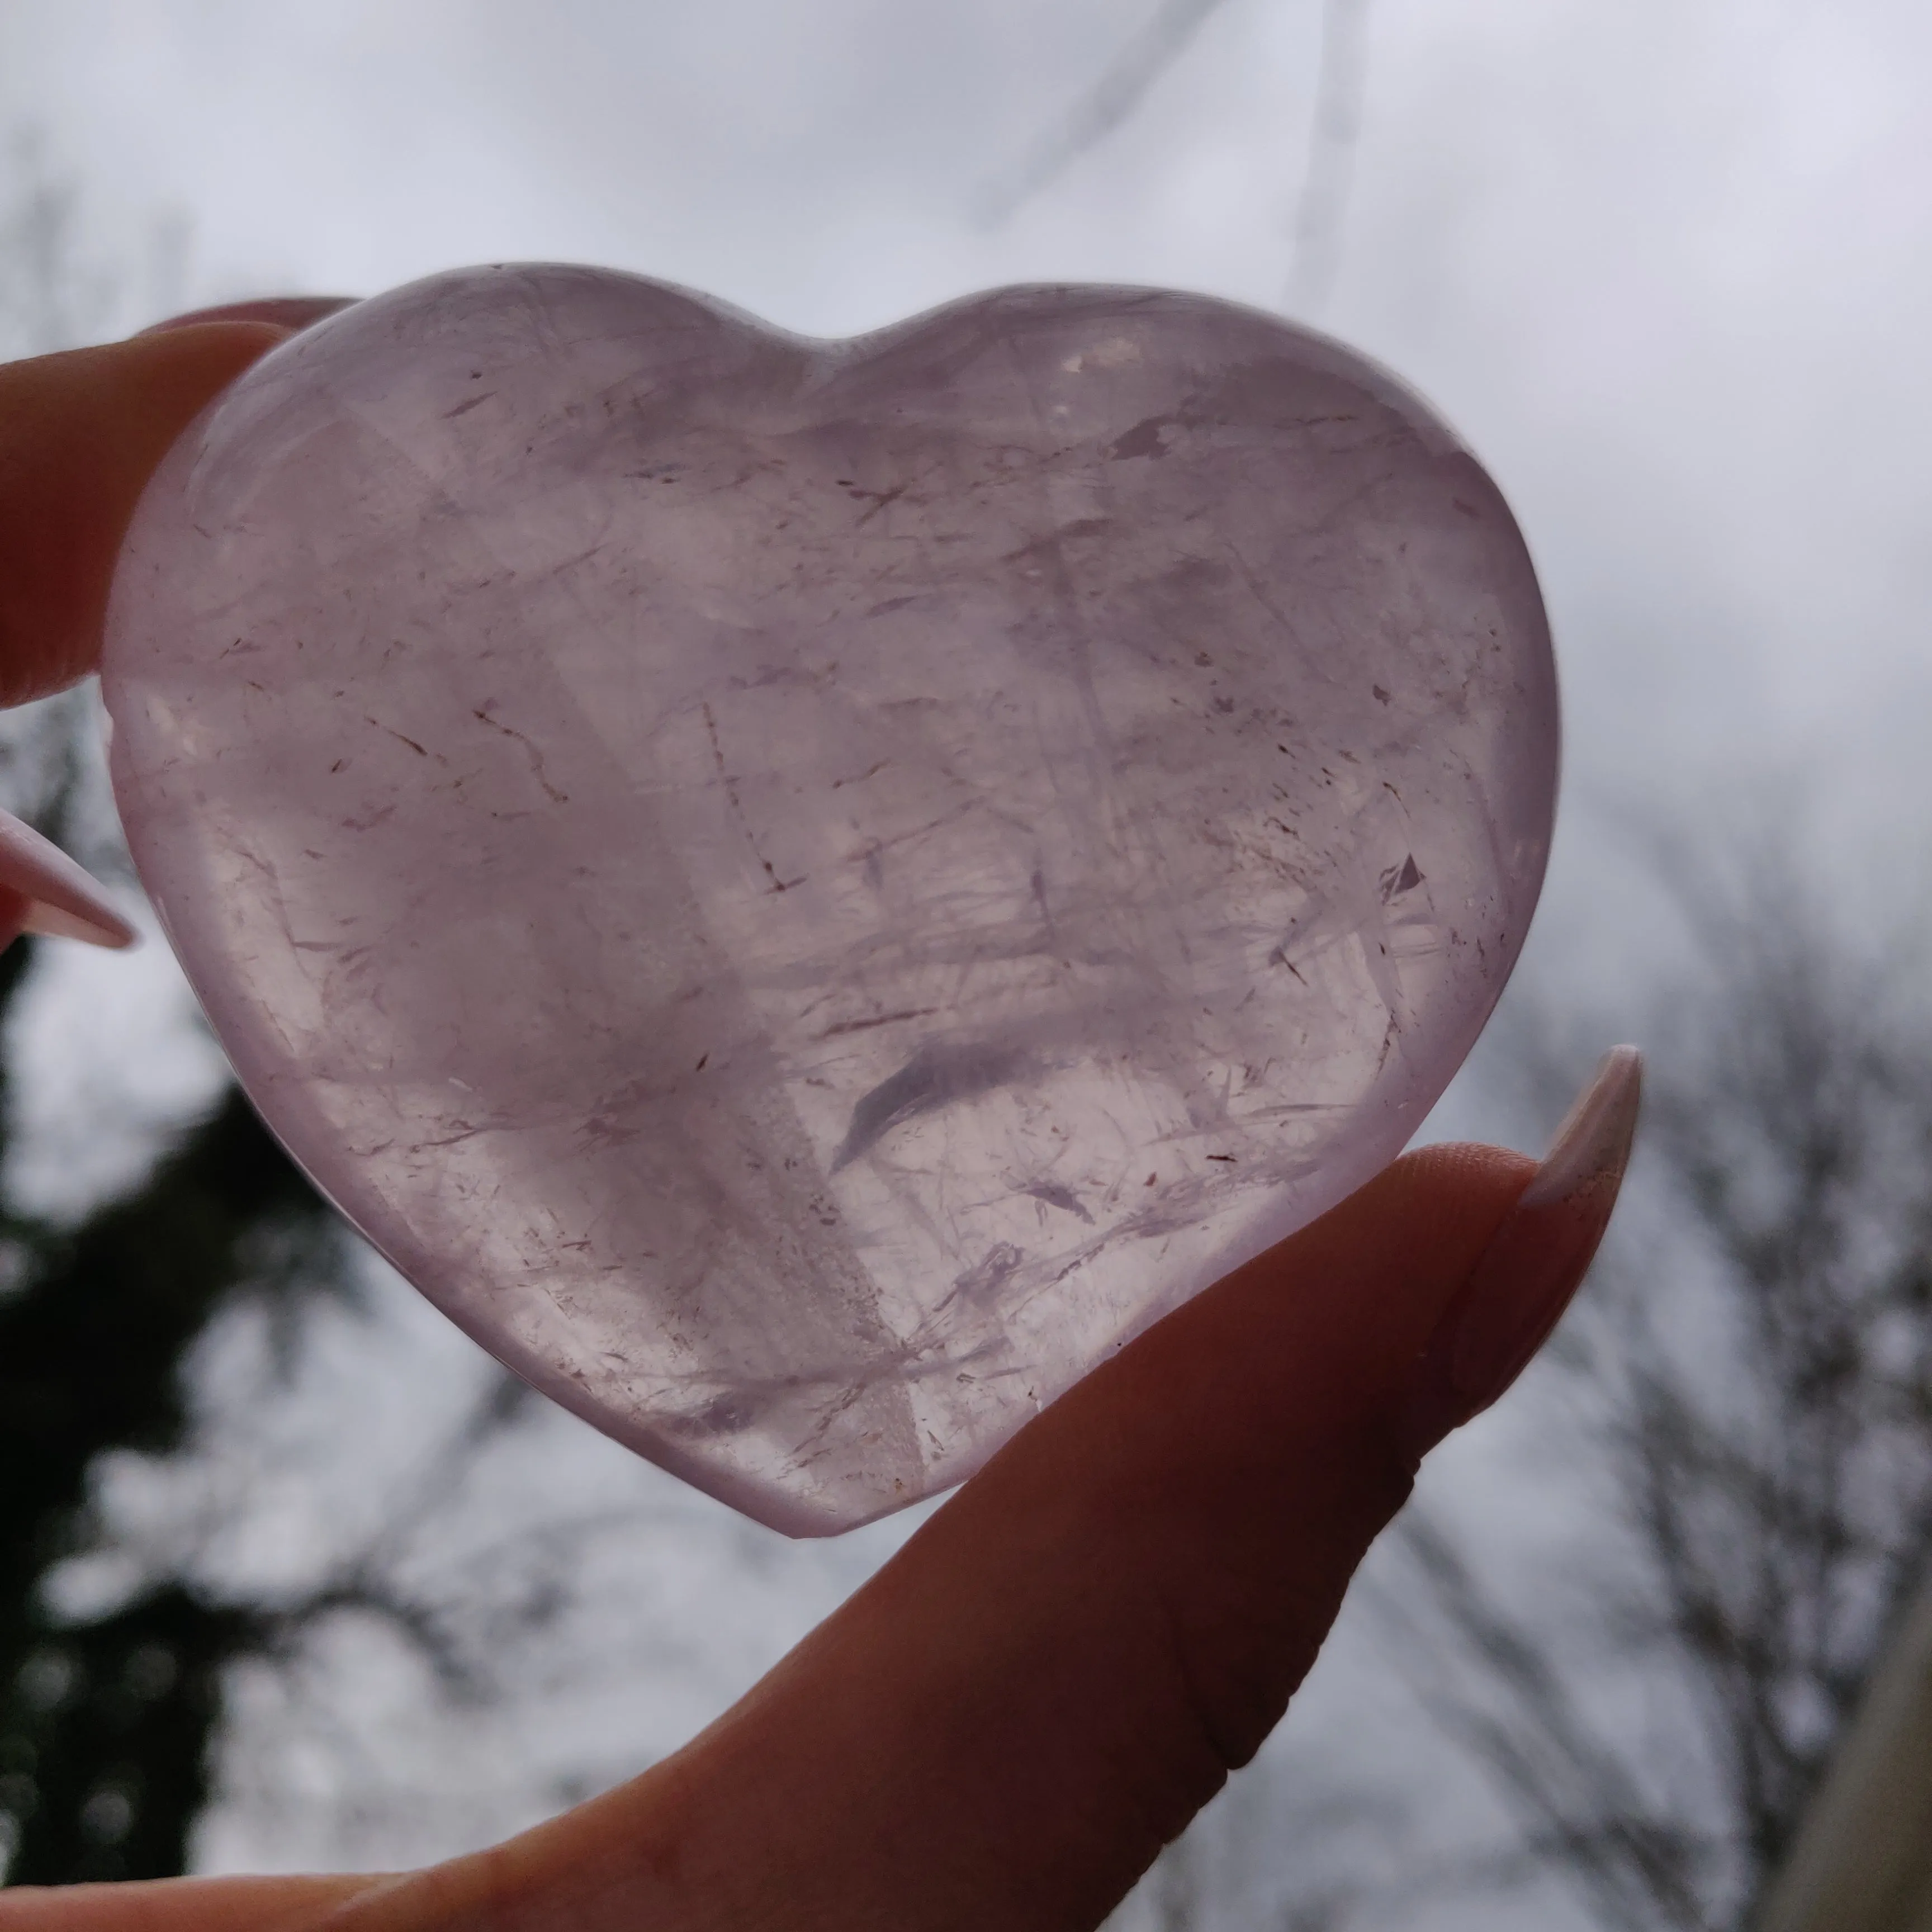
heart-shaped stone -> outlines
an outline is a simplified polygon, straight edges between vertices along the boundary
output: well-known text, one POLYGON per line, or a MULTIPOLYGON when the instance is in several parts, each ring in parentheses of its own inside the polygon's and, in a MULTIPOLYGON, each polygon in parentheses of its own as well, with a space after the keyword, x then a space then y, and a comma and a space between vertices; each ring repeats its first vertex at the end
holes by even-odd
POLYGON ((298 1160, 400 1270, 506 1364, 602 1429, 750 1515, 794 1534, 846 1528, 960 1480, 1026 1419, 1127 1337, 1361 1184, 1407 1140, 1472 1045, 1514 962, 1540 884, 1552 812, 1558 734, 1548 633, 1525 547, 1496 488, 1426 406, 1358 356, 1263 314, 1180 293, 1064 286, 994 292, 850 342, 802 340, 685 292, 610 272, 510 266, 443 274, 346 310, 278 349, 214 404, 170 454, 140 506, 113 589, 105 670, 116 785, 140 874, 244 1084, 298 1160))

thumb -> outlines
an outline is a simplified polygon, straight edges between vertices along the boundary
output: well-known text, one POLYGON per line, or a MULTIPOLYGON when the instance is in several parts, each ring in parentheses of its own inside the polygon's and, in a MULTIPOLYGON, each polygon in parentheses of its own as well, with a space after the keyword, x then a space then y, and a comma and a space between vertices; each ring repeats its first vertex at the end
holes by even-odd
POLYGON ((1360 1557, 1406 1497, 1419 1454, 1513 1380, 1582 1278, 1607 1220, 1629 1147, 1638 1091, 1636 1055, 1612 1054, 1542 1167, 1490 1148, 1436 1148, 1402 1160, 1325 1217, 1172 1315, 1088 1378, 1020 1434, 870 1582, 710 1731, 642 1778, 494 1851, 403 1880, 347 1909, 338 1932, 487 1926, 494 1932, 781 1926, 797 1932, 1069 1932, 1097 1924, 1171 1838, 1259 1746, 1314 1658, 1360 1557))

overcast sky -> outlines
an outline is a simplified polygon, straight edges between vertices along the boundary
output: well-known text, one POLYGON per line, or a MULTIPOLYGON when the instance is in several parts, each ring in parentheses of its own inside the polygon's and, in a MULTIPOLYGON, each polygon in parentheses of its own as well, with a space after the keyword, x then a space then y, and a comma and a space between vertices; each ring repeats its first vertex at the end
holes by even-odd
MULTIPOLYGON (((1906 0, 1384 0, 1370 8, 1364 119, 1341 272, 1322 322, 1394 364, 1462 424, 1510 492, 1542 562, 1566 649, 1576 758, 1589 771, 1624 766, 1629 731, 1689 757, 1744 745, 1787 752, 1927 690, 1916 644, 1932 556, 1920 533, 1932 484, 1922 459, 1932 279, 1926 248, 1932 18, 1906 0)), ((1309 0, 1226 0, 1142 112, 1000 229, 976 225, 978 196, 1052 128, 1152 9, 1144 0, 355 0, 265 7, 243 0, 0 0, 0 103, 14 122, 35 121, 124 222, 190 218, 195 293, 275 286, 368 291, 464 261, 520 256, 602 261, 706 288, 792 327, 835 333, 873 326, 970 288, 1013 279, 1104 278, 1182 284, 1273 304, 1285 291, 1318 31, 1309 0)))
MULTIPOLYGON (((1932 16, 1902 0, 1368 0, 1362 123, 1333 293, 1316 320, 1393 364, 1463 428, 1510 494, 1543 568, 1567 678, 1570 808, 1552 890, 1586 897, 1597 866, 1569 850, 1587 802, 1717 798, 1766 776, 1889 878, 1932 800, 1918 728, 1932 691, 1920 635, 1930 592, 1928 332, 1932 16)), ((1021 279, 1111 279, 1184 285, 1274 305, 1286 291, 1320 28, 1313 0, 1225 0, 1139 112, 1005 224, 988 229, 978 211, 1154 13, 1148 0, 347 0, 267 6, 236 0, 0 0, 0 120, 40 126, 132 250, 168 223, 190 224, 189 298, 274 288, 367 292, 464 261, 524 257, 602 261, 707 289, 790 327, 834 334, 871 326, 977 286, 1021 279)))
MULTIPOLYGON (((1592 806, 1700 811, 1743 789, 1799 801, 1848 875, 1906 881, 1932 814, 1928 716, 1932 297, 1932 9, 1892 0, 1369 0, 1361 127, 1333 292, 1313 320, 1391 363, 1462 427, 1510 494, 1544 575, 1566 683, 1569 788, 1546 926, 1581 934, 1606 861, 1592 806)), ((184 218, 190 234, 184 300, 269 290, 370 291, 458 262, 522 257, 599 261, 707 289, 792 328, 836 334, 869 327, 974 287, 1020 279, 1102 279, 1187 286, 1274 306, 1288 289, 1319 34, 1312 0, 1226 0, 1137 114, 1000 226, 977 212, 1154 12, 1148 0, 0 0, 0 127, 37 125, 92 196, 98 231, 126 251, 184 218)))

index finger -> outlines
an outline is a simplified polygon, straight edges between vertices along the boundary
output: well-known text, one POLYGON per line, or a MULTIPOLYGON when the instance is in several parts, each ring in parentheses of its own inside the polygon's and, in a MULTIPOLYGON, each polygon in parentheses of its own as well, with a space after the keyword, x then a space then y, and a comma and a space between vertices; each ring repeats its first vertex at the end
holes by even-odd
POLYGON ((286 337, 286 328, 259 320, 198 322, 102 346, 77 350, 0 365, 0 706, 12 706, 65 688, 96 668, 110 583, 118 547, 143 487, 160 458, 201 409, 248 365, 286 337))

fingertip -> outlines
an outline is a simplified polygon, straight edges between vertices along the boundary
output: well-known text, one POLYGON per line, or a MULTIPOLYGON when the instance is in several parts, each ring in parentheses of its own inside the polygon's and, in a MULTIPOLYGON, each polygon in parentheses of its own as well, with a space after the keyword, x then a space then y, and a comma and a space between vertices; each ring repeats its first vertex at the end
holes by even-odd
POLYGON ((1538 1162, 1527 1154, 1484 1142, 1452 1142, 1432 1144, 1404 1154, 1354 1198, 1365 1211, 1399 1216, 1412 1239, 1423 1241, 1486 1222, 1492 1226, 1514 1203, 1537 1172, 1538 1162))
POLYGON ((211 375, 220 378, 202 394, 196 410, 230 380, 296 332, 287 324, 260 316, 212 315, 206 318, 187 317, 94 349, 68 352, 99 358, 104 368, 112 368, 116 380, 133 380, 152 392, 157 404, 182 388, 202 388, 211 375))
POLYGON ((8 434, 0 442, 0 705, 17 704, 66 688, 97 668, 108 590, 121 540, 146 483, 165 452, 205 405, 265 353, 288 338, 288 329, 268 321, 242 319, 199 322, 158 334, 0 365, 0 416, 8 434))
POLYGON ((1404 1154, 1384 1172, 1389 1174, 1402 1174, 1414 1177, 1418 1184, 1432 1188, 1439 1186, 1489 1187, 1517 1184, 1536 1168, 1534 1156, 1490 1143, 1454 1141, 1429 1144, 1404 1154))
POLYGON ((353 304, 360 298, 343 296, 304 296, 254 298, 208 307, 162 320, 136 332, 134 340, 218 322, 241 321, 266 323, 288 332, 298 332, 353 304))
POLYGON ((1450 1142, 1406 1153, 1324 1214, 1226 1276, 1161 1324, 1172 1341, 1189 1332, 1231 1350, 1244 1333, 1253 1341, 1292 1332, 1349 1363, 1366 1372, 1399 1358, 1412 1329, 1424 1336, 1537 1170, 1530 1157, 1487 1144, 1450 1142))

